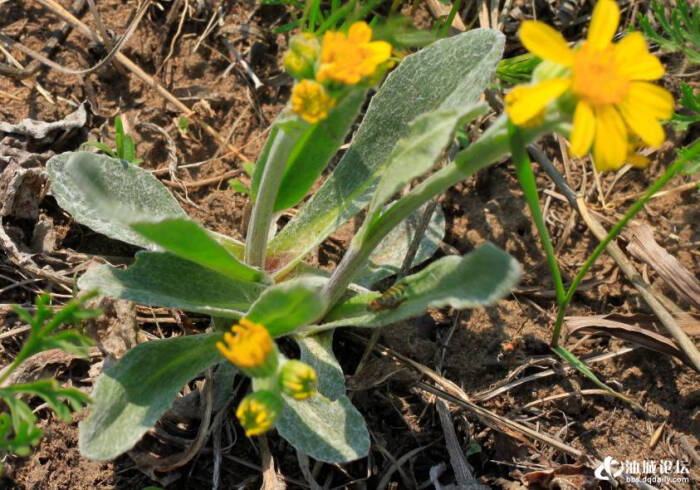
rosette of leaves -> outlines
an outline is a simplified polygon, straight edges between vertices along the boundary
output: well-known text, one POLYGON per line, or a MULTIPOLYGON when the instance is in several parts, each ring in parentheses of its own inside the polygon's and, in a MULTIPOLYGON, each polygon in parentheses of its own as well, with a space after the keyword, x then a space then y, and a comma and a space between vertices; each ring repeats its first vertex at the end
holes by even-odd
MULTIPOLYGON (((109 157, 80 152, 58 155, 47 163, 54 197, 77 221, 105 235, 143 248, 127 270, 101 266, 89 270, 77 281, 80 289, 97 289, 105 296, 210 315, 216 325, 230 326, 239 317, 265 325, 273 337, 292 336, 300 347, 301 359, 316 369, 320 392, 306 400, 284 399, 284 410, 275 428, 292 446, 316 459, 331 462, 350 461, 367 455, 370 438, 363 419, 346 395, 344 376, 332 348, 333 329, 347 325, 375 328, 422 314, 429 308, 450 307, 462 309, 492 304, 510 292, 521 275, 517 262, 500 249, 488 243, 463 256, 444 257, 395 283, 390 301, 373 284, 399 271, 427 201, 476 170, 459 155, 437 170, 457 130, 487 110, 479 101, 501 58, 504 40, 497 31, 478 29, 436 42, 402 60, 377 91, 340 162, 289 223, 265 245, 263 268, 245 263, 245 244, 204 228, 187 216, 163 184, 145 170, 109 157), (364 209, 368 215, 339 268, 330 275, 303 262, 335 230, 364 209), (400 190, 427 173, 438 177, 440 186, 393 200, 400 190)), ((215 346, 221 331, 141 343, 101 375, 95 386, 90 414, 80 429, 80 452, 92 459, 112 459, 130 449, 170 406, 182 386, 205 369, 224 361, 215 346)), ((366 89, 356 89, 331 110, 327 118, 315 124, 298 125, 283 114, 275 123, 253 173, 251 198, 258 199, 265 169, 283 139, 287 157, 271 210, 279 212, 301 203, 346 139, 366 99, 366 89)), ((490 131, 491 146, 474 144, 465 150, 482 166, 508 154, 505 118, 490 131)), ((416 267, 434 254, 444 233, 444 216, 438 212, 433 217, 412 264, 416 267)))
POLYGON ((89 402, 89 397, 79 389, 62 387, 55 379, 44 379, 23 383, 9 383, 12 373, 31 356, 50 349, 60 349, 83 357, 87 357, 87 350, 91 344, 90 339, 75 329, 58 329, 63 325, 77 325, 85 320, 99 315, 101 311, 82 307, 84 302, 95 294, 87 294, 71 301, 55 313, 49 304, 50 296, 45 294, 38 297, 36 301, 36 310, 34 314, 19 306, 13 308, 15 313, 30 326, 30 333, 22 348, 10 365, 3 369, 0 375, 0 396, 7 411, 0 412, 0 453, 11 453, 20 456, 28 456, 32 447, 38 445, 44 432, 37 426, 37 420, 32 409, 21 397, 34 396, 42 399, 61 421, 70 423, 72 410, 79 410, 89 402))

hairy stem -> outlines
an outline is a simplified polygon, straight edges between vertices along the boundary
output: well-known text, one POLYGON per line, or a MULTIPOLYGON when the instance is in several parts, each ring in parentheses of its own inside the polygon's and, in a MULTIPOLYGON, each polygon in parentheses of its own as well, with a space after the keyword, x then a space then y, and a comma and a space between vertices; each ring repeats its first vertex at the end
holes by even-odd
POLYGON ((270 149, 269 156, 265 164, 258 192, 251 215, 251 219, 246 238, 245 257, 245 263, 255 267, 264 268, 264 263, 271 224, 274 214, 274 206, 289 155, 297 140, 298 132, 294 129, 280 128, 270 149))

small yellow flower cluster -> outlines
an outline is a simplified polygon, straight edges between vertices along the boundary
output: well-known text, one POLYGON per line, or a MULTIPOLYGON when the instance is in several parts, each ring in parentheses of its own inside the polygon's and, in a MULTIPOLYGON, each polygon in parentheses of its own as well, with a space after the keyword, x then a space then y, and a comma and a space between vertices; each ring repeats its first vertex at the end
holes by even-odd
POLYGON ((317 390, 317 376, 312 367, 300 361, 294 360, 286 361, 278 371, 279 355, 274 341, 265 326, 246 319, 242 319, 223 335, 223 342, 218 342, 217 347, 223 356, 248 375, 259 380, 267 389, 258 390, 246 396, 237 408, 236 415, 246 432, 246 436, 258 435, 272 428, 283 410, 283 404, 280 392, 298 400, 304 400, 314 395, 317 390))
POLYGON ((252 377, 267 376, 275 372, 278 358, 275 344, 268 331, 263 325, 257 324, 242 318, 238 323, 231 328, 232 333, 226 332, 223 338, 223 342, 218 342, 217 347, 221 354, 231 362, 252 377))
POLYGON ((272 428, 283 409, 282 401, 279 396, 269 391, 264 390, 260 390, 247 395, 239 405, 236 411, 236 415, 245 431, 246 436, 248 437, 264 433, 272 428))
POLYGON ((343 86, 350 86, 376 80, 379 73, 383 73, 382 68, 388 67, 388 62, 391 55, 391 45, 383 41, 371 41, 372 29, 364 22, 356 22, 349 28, 348 33, 327 31, 320 44, 315 37, 307 33, 294 36, 290 42, 290 49, 284 58, 285 69, 299 81, 293 89, 291 100, 292 110, 303 119, 312 124, 325 119, 338 100, 330 94, 343 86))
POLYGON ((596 169, 601 171, 616 170, 626 161, 636 165, 644 165, 647 161, 630 152, 630 148, 636 148, 638 140, 650 146, 659 146, 666 138, 659 121, 670 118, 674 104, 672 96, 667 90, 648 82, 660 79, 665 71, 659 60, 649 53, 642 34, 636 31, 613 45, 612 40, 619 24, 620 12, 615 0, 599 0, 594 10, 587 38, 578 48, 571 50, 562 35, 550 26, 536 21, 524 21, 520 31, 521 41, 530 52, 563 68, 562 76, 551 78, 534 85, 517 87, 506 96, 506 109, 513 123, 520 126, 537 126, 542 120, 546 106, 566 93, 570 93, 576 101, 573 117, 570 151, 573 156, 584 156, 592 146, 596 169))

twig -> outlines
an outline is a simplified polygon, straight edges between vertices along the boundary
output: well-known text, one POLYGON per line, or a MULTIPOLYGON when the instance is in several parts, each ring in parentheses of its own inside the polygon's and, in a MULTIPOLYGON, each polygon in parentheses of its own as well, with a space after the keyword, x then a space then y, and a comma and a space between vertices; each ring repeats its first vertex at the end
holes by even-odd
MULTIPOLYGON (((39 71, 43 64, 38 60, 33 60, 24 68, 17 69, 4 64, 0 64, 0 74, 16 79, 21 80, 30 77, 39 71)), ((70 31, 71 27, 69 23, 63 22, 46 43, 42 51, 45 55, 50 55, 60 42, 67 36, 70 31)), ((69 11, 78 16, 85 5, 85 0, 75 0, 69 11)))
MULTIPOLYGON (((584 453, 561 441, 531 429, 507 418, 501 416, 475 404, 459 386, 443 377, 431 369, 419 363, 388 348, 378 344, 374 349, 382 354, 393 357, 427 377, 441 387, 437 388, 420 381, 416 383, 420 388, 441 397, 446 400, 466 408, 477 415, 485 424, 501 432, 507 432, 504 428, 523 434, 532 439, 542 442, 578 459, 583 457, 584 453)), ((353 334, 353 338, 362 338, 353 334)))
MULTIPOLYGON (((198 125, 218 142, 225 144, 228 150, 232 152, 237 156, 247 161, 250 159, 230 143, 226 142, 224 137, 216 130, 208 124, 197 117, 195 112, 190 109, 121 52, 117 52, 114 56, 116 60, 137 76, 143 82, 157 91, 161 96, 174 105, 177 109, 183 113, 193 122, 198 125)), ((37 0, 42 5, 69 23, 76 29, 85 35, 92 38, 92 32, 88 27, 60 5, 54 0, 37 0)))
MULTIPOLYGON (((510 390, 516 387, 529 382, 539 380, 562 372, 560 370, 549 369, 515 380, 504 385, 484 392, 478 393, 472 398, 476 401, 486 401, 510 390)), ((613 358, 633 351, 637 349, 636 347, 624 347, 618 351, 606 353, 582 359, 587 364, 591 364, 613 358)), ((564 367, 565 371, 574 369, 572 368, 564 367)))
MULTIPOLYGON (((77 70, 66 68, 59 64, 47 58, 40 53, 34 51, 0 32, 0 39, 5 42, 16 47, 22 52, 47 66, 67 75, 74 75, 83 76, 98 70, 119 54, 119 51, 128 40, 135 30, 146 11, 151 0, 145 0, 139 7, 135 16, 125 33, 113 47, 105 57, 90 68, 77 70)), ((53 2, 53 0, 37 0, 41 3, 46 2, 53 2)), ((104 44, 109 45, 109 40, 106 40, 104 44)), ((70 13, 64 10, 67 14, 72 16, 70 13)))

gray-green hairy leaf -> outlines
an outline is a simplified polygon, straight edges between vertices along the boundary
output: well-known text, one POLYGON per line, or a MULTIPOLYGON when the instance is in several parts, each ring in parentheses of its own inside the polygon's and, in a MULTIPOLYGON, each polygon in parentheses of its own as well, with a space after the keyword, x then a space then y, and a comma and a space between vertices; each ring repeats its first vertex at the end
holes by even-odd
POLYGON ((239 319, 265 288, 262 284, 236 280, 168 253, 144 252, 137 253, 136 262, 125 271, 107 266, 101 266, 88 270, 78 281, 79 288, 84 290, 97 289, 105 296, 117 299, 126 299, 145 305, 175 308, 211 315, 239 319))
POLYGON ((329 331, 307 336, 296 336, 295 339, 300 349, 300 360, 312 366, 316 372, 318 380, 318 389, 321 394, 331 400, 335 400, 345 395, 346 390, 345 383, 344 374, 336 358, 332 348, 334 331, 329 329, 329 331))
POLYGON ((370 440, 364 419, 345 395, 332 402, 318 393, 310 399, 300 401, 284 396, 285 407, 282 415, 276 425, 277 430, 292 446, 317 460, 328 462, 344 462, 356 460, 367 455, 369 448, 370 440))
POLYGON ((155 243, 171 253, 181 258, 195 263, 231 278, 246 281, 261 281, 265 279, 264 273, 243 263, 235 257, 209 233, 192 220, 185 218, 170 218, 155 222, 150 221, 146 222, 132 223, 132 228, 150 242, 155 243))
POLYGON ((327 118, 316 124, 302 136, 292 152, 286 167, 275 204, 274 211, 280 211, 295 206, 306 194, 321 174, 330 160, 335 154, 344 141, 354 122, 366 97, 366 91, 353 91, 347 96, 332 110, 327 118))
POLYGON ((86 152, 68 152, 51 158, 47 164, 47 169, 52 185, 51 190, 59 205, 71 214, 80 223, 111 238, 149 249, 157 249, 156 245, 131 229, 129 223, 134 220, 143 219, 157 220, 172 217, 187 217, 185 212, 161 182, 147 171, 126 162, 103 155, 86 152))
POLYGON ((308 275, 296 278, 271 286, 265 290, 251 307, 245 317, 251 321, 265 325, 272 336, 275 337, 287 334, 299 327, 307 324, 317 319, 325 310, 325 304, 320 293, 327 280, 321 277, 308 275))
POLYGON ((141 344, 132 349, 113 366, 108 369, 99 377, 92 394, 93 402, 88 418, 80 424, 79 446, 82 455, 91 459, 104 460, 113 459, 133 447, 170 406, 182 387, 200 372, 222 359, 215 347, 219 334, 201 334, 153 341, 141 344))
POLYGON ((391 298, 386 299, 382 308, 377 311, 372 310, 369 303, 381 296, 377 293, 372 293, 354 296, 331 310, 320 327, 322 329, 349 325, 373 327, 385 325, 422 314, 428 308, 437 308, 449 306, 459 309, 471 308, 493 304, 508 294, 517 283, 521 274, 521 269, 516 260, 494 245, 488 242, 463 257, 449 256, 435 261, 419 272, 398 281, 390 292, 391 298))
POLYGON ((374 216, 391 197, 415 178, 430 170, 452 140, 458 125, 470 121, 476 117, 485 113, 487 106, 482 103, 451 109, 439 109, 421 114, 409 124, 409 134, 397 142, 391 154, 387 165, 378 184, 369 207, 369 215, 374 216))
MULTIPOLYGON (((393 229, 380 243, 375 249, 370 257, 369 262, 353 281, 369 288, 378 281, 399 272, 422 218, 426 207, 422 207, 393 229)), ((415 267, 432 257, 437 250, 445 233, 445 217, 442 210, 438 205, 433 213, 425 233, 422 238, 418 249, 410 267, 415 267)))
POLYGON ((348 150, 331 176, 271 243, 269 254, 280 270, 289 268, 328 236, 332 232, 369 203, 373 188, 381 174, 382 165, 386 163, 397 141, 408 134, 408 124, 421 114, 439 109, 456 109, 475 104, 492 77, 503 50, 504 38, 500 32, 484 29, 476 29, 456 36, 441 40, 406 58, 389 76, 372 100, 364 118, 348 150))

